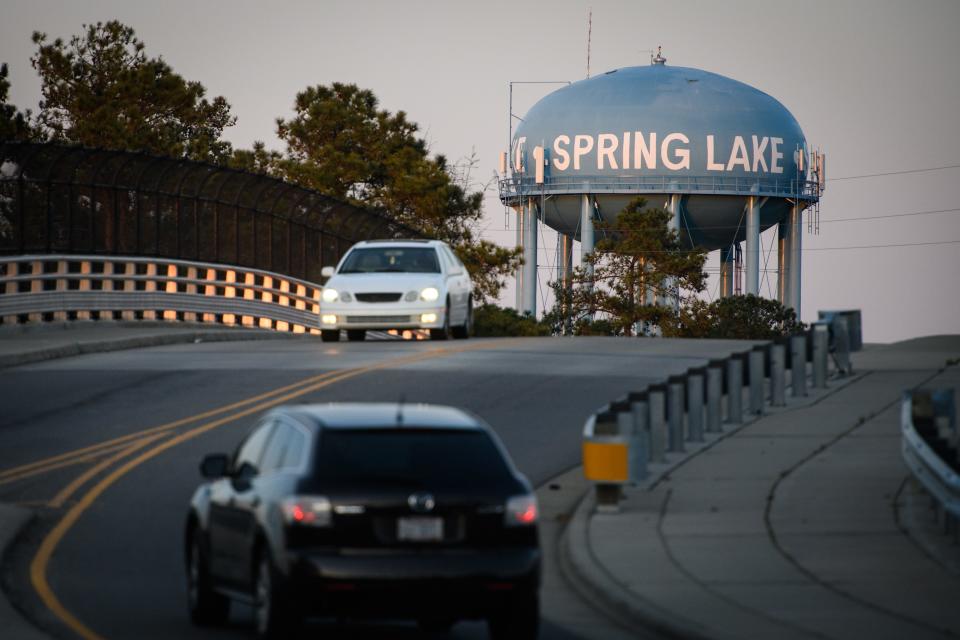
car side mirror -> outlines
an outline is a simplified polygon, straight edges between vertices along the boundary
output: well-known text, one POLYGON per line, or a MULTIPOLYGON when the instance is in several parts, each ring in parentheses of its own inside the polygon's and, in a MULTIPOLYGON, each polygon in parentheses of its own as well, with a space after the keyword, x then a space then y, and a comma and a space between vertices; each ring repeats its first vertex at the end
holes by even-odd
POLYGON ((200 465, 200 470, 203 477, 213 479, 224 477, 227 473, 229 462, 227 454, 210 454, 204 457, 200 465))
POLYGON ((329 278, 333 276, 335 272, 335 268, 332 266, 324 266, 321 271, 321 276, 325 278, 329 278))

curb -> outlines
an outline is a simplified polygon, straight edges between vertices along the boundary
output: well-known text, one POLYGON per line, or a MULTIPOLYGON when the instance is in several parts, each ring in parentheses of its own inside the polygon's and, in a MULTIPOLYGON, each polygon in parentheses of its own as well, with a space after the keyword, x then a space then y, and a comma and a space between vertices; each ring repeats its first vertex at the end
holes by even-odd
MULTIPOLYGON (((27 621, 10 603, 4 590, 0 589, 0 627, 3 631, 3 637, 19 640, 49 640, 49 636, 43 633, 27 621)), ((33 519, 33 513, 28 509, 0 503, 0 558, 4 557, 8 549, 19 534, 33 519)))
POLYGON ((0 369, 55 359, 85 354, 115 351, 146 347, 199 342, 206 341, 211 342, 232 341, 297 339, 308 334, 281 333, 255 330, 200 330, 139 336, 71 342, 60 346, 39 349, 13 354, 0 355, 0 369))

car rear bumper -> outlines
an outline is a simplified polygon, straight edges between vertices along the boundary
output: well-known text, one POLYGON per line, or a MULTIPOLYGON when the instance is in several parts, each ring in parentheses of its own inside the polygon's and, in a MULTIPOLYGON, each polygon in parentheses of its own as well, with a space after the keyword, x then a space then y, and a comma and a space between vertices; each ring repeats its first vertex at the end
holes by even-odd
POLYGON ((518 598, 527 598, 539 589, 541 552, 535 548, 518 549, 398 553, 380 552, 343 552, 335 554, 302 554, 289 557, 291 592, 297 594, 301 606, 308 612, 353 615, 414 617, 442 612, 453 617, 482 617, 518 598))

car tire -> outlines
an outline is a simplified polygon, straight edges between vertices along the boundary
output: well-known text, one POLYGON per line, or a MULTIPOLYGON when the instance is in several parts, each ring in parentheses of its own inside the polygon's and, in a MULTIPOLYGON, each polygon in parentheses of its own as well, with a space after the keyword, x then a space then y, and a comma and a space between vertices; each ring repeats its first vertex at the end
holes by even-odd
POLYGON ((224 596, 215 592, 212 587, 212 580, 210 576, 207 557, 204 547, 201 533, 198 528, 194 528, 190 535, 187 562, 187 584, 188 608, 191 621, 195 624, 203 626, 221 624, 226 621, 229 614, 230 600, 224 596))
POLYGON ((257 555, 253 594, 255 635, 262 640, 275 640, 290 637, 297 626, 297 620, 281 590, 281 579, 275 568, 268 549, 266 545, 262 545, 257 555))
POLYGON ((433 634, 447 634, 456 622, 455 618, 435 617, 421 617, 416 621, 421 632, 433 634))
POLYGON ((533 640, 538 637, 540 615, 539 610, 539 599, 536 593, 516 597, 507 602, 503 608, 492 615, 488 619, 488 626, 491 640, 533 640))
POLYGON ((340 330, 321 330, 321 340, 324 342, 338 342, 340 337, 340 330))
POLYGON ((444 324, 442 328, 438 329, 430 329, 430 336, 432 340, 445 340, 449 339, 451 333, 450 326, 450 311, 451 307, 449 297, 446 303, 444 314, 444 324))
POLYGON ((473 327, 473 320, 472 301, 468 301, 466 316, 463 325, 453 327, 453 337, 457 339, 465 339, 469 338, 473 327))
POLYGON ((357 329, 355 330, 347 330, 347 340, 353 342, 364 341, 366 336, 366 330, 357 329))

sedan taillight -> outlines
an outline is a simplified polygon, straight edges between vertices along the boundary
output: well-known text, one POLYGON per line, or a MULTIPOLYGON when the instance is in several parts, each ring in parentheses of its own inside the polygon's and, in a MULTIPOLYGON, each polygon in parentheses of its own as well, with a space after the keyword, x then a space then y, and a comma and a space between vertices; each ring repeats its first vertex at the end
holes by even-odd
POLYGON ((505 517, 505 526, 527 526, 536 524, 539 514, 538 505, 535 495, 531 494, 510 497, 506 502, 505 517))
POLYGON ((294 496, 281 501, 281 511, 286 525, 297 525, 313 527, 329 527, 332 522, 331 514, 332 510, 330 499, 322 496, 294 496))

